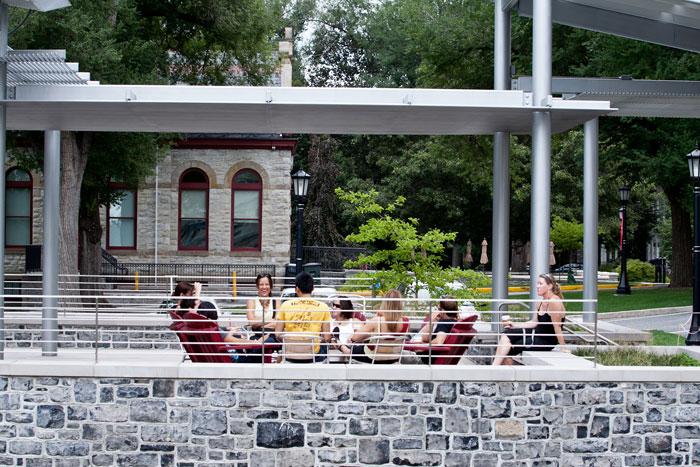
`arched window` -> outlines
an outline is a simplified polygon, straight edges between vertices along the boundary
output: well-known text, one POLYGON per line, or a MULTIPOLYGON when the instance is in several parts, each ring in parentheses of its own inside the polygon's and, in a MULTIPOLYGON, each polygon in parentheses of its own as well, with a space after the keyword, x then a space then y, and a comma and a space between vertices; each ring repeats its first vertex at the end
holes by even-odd
POLYGON ((235 174, 232 181, 232 232, 231 249, 237 251, 244 250, 253 250, 257 251, 261 249, 262 182, 259 174, 251 169, 243 169, 235 174))
POLYGON ((209 195, 209 181, 207 176, 201 169, 189 169, 181 175, 179 183, 179 205, 178 250, 208 250, 208 229, 209 211, 208 207, 209 195))
POLYGON ((108 249, 136 249, 137 223, 137 192, 126 188, 123 184, 117 183, 110 183, 111 188, 122 193, 122 198, 117 202, 111 205, 107 211, 107 245, 108 249))
POLYGON ((5 246, 23 246, 31 244, 32 224, 32 178, 29 172, 19 168, 12 168, 6 172, 6 188, 5 211, 6 218, 5 235, 5 246))

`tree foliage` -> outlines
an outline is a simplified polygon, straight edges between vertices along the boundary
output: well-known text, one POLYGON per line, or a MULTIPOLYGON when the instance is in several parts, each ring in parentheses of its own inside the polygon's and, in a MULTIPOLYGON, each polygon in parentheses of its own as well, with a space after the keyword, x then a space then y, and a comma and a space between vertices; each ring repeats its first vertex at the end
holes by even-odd
POLYGON ((422 234, 418 232, 419 221, 415 218, 403 219, 396 217, 397 210, 404 204, 406 198, 398 197, 392 202, 383 205, 378 202, 379 193, 374 190, 367 192, 349 192, 339 189, 335 191, 341 200, 350 204, 358 216, 364 220, 358 231, 347 236, 348 241, 365 245, 371 249, 369 253, 360 255, 357 259, 346 262, 346 267, 352 268, 371 267, 375 272, 365 273, 380 284, 380 291, 398 287, 403 289, 407 295, 415 295, 420 288, 426 288, 433 297, 447 292, 461 298, 475 297, 477 287, 484 287, 488 282, 487 278, 481 273, 453 268, 441 268, 440 261, 446 243, 454 241, 456 233, 446 233, 436 229, 430 229, 422 234))

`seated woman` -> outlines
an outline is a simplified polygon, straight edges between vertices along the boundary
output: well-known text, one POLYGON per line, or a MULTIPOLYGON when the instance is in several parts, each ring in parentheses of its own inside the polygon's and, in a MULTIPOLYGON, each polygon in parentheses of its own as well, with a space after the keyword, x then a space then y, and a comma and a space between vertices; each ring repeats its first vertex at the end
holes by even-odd
POLYGON ((174 297, 178 297, 178 301, 169 301, 168 308, 181 317, 188 311, 194 311, 214 321, 218 320, 218 313, 215 305, 208 301, 200 299, 202 285, 198 282, 193 283, 185 281, 180 281, 177 284, 172 295, 174 297), (189 299, 180 297, 195 297, 189 299))
MULTIPOLYGON (((430 343, 434 345, 443 345, 454 325, 458 321, 459 315, 458 303, 453 296, 444 296, 438 304, 437 309, 432 315, 430 320, 426 322, 417 335, 416 341, 424 343, 430 343), (432 322, 432 330, 430 328, 432 322)), ((427 364, 429 360, 428 356, 421 356, 423 362, 427 364)))
MULTIPOLYGON (((351 300, 343 296, 338 296, 331 302, 332 310, 331 314, 332 318, 331 325, 332 336, 331 343, 331 348, 339 351, 343 354, 348 356, 353 352, 349 340, 354 333, 357 327, 361 325, 360 321, 354 318, 355 314, 353 305, 351 300)), ((347 357, 343 358, 339 358, 335 358, 331 357, 331 361, 337 361, 342 362, 347 361, 347 357)))
MULTIPOLYGON (((372 363, 372 359, 367 355, 371 355, 373 349, 369 349, 367 344, 363 343, 376 335, 403 337, 408 329, 408 321, 404 319, 403 310, 402 295, 398 290, 393 289, 384 294, 384 300, 377 311, 376 315, 372 318, 368 320, 350 336, 349 343, 362 343, 358 345, 353 345, 352 350, 352 359, 363 362, 372 363)), ((382 360, 375 360, 374 363, 394 363, 399 360, 398 355, 396 359, 382 360)))
POLYGON ((275 326, 275 319, 276 311, 279 307, 279 302, 271 297, 271 293, 273 285, 273 280, 270 274, 259 274, 256 278, 255 282, 257 291, 257 297, 247 301, 247 319, 248 323, 252 329, 257 331, 274 330, 275 326))
POLYGON ((565 319, 565 308, 562 301, 563 297, 559 286, 552 276, 548 274, 541 274, 537 280, 537 293, 543 300, 539 303, 535 319, 515 325, 509 320, 502 321, 506 331, 501 337, 498 344, 493 365, 512 365, 512 356, 521 354, 524 350, 547 351, 552 350, 557 344, 564 346, 565 342, 562 330, 562 324, 565 319))

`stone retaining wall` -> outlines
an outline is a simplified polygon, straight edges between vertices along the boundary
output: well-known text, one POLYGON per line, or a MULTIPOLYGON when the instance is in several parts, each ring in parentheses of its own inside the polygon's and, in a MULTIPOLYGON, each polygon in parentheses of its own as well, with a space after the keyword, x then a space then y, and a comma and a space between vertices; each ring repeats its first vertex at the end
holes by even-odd
POLYGON ((700 464, 700 384, 600 383, 386 382, 346 381, 115 379, 44 377, 0 377, 0 465, 48 466, 52 465, 201 466, 414 465, 479 466, 550 465, 636 466, 700 464))
MULTIPOLYGON (((106 326, 99 329, 99 348, 127 349, 169 349, 182 350, 176 335, 163 326, 106 326)), ((58 348, 95 348, 95 336, 94 325, 59 325, 58 336, 58 348)), ((42 340, 41 325, 7 325, 5 333, 7 348, 41 348, 42 340)))

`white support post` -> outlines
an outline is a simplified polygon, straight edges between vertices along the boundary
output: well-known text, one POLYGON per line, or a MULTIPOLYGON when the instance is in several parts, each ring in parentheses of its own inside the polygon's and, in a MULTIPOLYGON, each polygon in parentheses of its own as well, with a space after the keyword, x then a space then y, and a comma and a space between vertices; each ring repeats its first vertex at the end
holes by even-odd
MULTIPOLYGON (((0 360, 4 359, 5 339, 5 330, 4 307, 5 301, 4 297, 5 291, 4 287, 5 281, 5 198, 6 194, 5 185, 6 147, 6 106, 0 103, 0 157, 2 161, 2 171, 0 178, 0 360)), ((0 3, 0 99, 4 102, 7 98, 7 62, 9 18, 9 9, 7 3, 0 3)))
MULTIPOLYGON (((583 262, 584 272, 584 283, 583 298, 587 300, 598 300, 597 281, 598 257, 599 252, 598 243, 598 140, 599 136, 598 119, 596 118, 585 122, 584 127, 584 234, 583 248, 584 258, 583 262)), ((583 316, 584 322, 591 323, 595 322, 595 316, 597 312, 597 302, 583 302, 583 316)))
MULTIPOLYGON (((503 300, 508 298, 508 277, 510 253, 509 248, 509 220, 510 198, 509 155, 510 133, 497 131, 494 135, 493 154, 493 174, 492 257, 492 298, 496 300, 503 300)), ((504 0, 496 0, 494 7, 495 32, 494 37, 494 90, 510 90, 511 42, 511 11, 507 9, 504 0)), ((498 313, 492 313, 492 330, 497 331, 500 318, 498 313)), ((502 302, 497 301, 493 304, 495 311, 499 310, 502 302)))
MULTIPOLYGON (((539 275, 549 271, 549 252, 551 213, 551 113, 547 110, 536 110, 533 114, 532 143, 531 206, 531 290, 530 294, 532 299, 537 299, 536 284, 539 275)), ((533 106, 538 107, 548 106, 551 99, 552 69, 552 15, 551 0, 538 0, 533 4, 533 106)))
POLYGON ((44 153, 44 199, 43 214, 42 281, 43 293, 42 308, 42 356, 57 356, 58 325, 57 320, 58 297, 59 245, 60 177, 60 130, 46 130, 45 134, 44 153))

